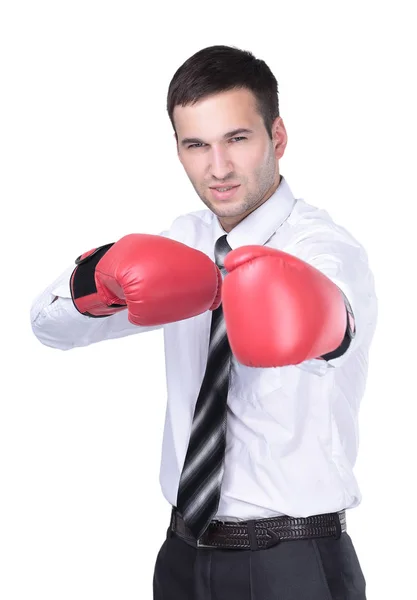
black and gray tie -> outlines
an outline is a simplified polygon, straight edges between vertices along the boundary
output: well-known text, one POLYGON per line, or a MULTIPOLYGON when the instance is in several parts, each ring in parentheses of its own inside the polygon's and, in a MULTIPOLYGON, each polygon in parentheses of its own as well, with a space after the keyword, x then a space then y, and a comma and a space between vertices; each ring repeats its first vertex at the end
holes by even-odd
MULTIPOLYGON (((231 363, 231 354, 221 305, 212 313, 208 358, 206 369, 195 407, 189 443, 180 479, 177 500, 177 508, 191 532, 197 540, 204 532, 218 509, 221 485, 223 477, 226 440, 227 399, 229 384, 229 375, 231 363)), ((215 261, 223 276, 227 273, 223 262, 226 255, 231 249, 224 234, 215 244, 215 261)))

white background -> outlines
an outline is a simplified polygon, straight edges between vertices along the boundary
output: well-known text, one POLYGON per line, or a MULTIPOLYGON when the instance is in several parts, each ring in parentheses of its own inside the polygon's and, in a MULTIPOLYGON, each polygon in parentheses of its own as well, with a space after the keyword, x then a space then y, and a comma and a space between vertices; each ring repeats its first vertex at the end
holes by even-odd
POLYGON ((368 383, 360 414, 361 440, 356 473, 363 496, 362 505, 348 513, 348 527, 368 583, 368 600, 411 598, 415 594, 416 408, 415 206, 416 120, 415 34, 411 2, 256 2, 246 6, 224 2, 156 3, 93 1, 44 1, 3 3, 0 15, 1 101, 1 318, 0 511, 0 596, 2 600, 64 600, 151 599, 153 567, 168 525, 170 510, 159 489, 159 465, 165 402, 165 380, 162 332, 158 331, 64 352, 42 346, 32 334, 28 313, 33 299, 83 252, 132 232, 159 233, 179 214, 203 208, 176 157, 173 133, 165 108, 167 88, 176 69, 196 50, 218 43, 247 48, 266 61, 278 79, 281 113, 290 139, 280 167, 295 195, 326 210, 365 245, 376 280, 380 319, 372 347, 368 383))

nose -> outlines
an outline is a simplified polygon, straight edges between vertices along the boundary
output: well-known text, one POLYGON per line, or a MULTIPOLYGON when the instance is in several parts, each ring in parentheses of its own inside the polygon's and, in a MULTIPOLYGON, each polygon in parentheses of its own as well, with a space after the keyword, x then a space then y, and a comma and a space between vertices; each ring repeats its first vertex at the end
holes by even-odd
POLYGON ((226 179, 229 174, 233 172, 233 168, 227 151, 224 147, 212 147, 211 152, 210 172, 213 178, 220 180, 226 179))

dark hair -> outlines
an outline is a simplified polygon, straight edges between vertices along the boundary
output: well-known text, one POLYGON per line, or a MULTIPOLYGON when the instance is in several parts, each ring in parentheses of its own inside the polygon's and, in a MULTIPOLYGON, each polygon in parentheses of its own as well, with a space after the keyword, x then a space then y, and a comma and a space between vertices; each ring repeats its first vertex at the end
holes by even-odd
POLYGON ((272 123, 279 116, 278 85, 277 80, 265 62, 256 58, 251 52, 232 47, 221 45, 215 45, 198 51, 184 62, 175 73, 170 83, 167 98, 167 111, 176 135, 173 114, 176 105, 186 106, 195 103, 199 100, 210 95, 234 89, 245 88, 252 91, 256 99, 257 110, 262 117, 267 131, 272 140, 272 123))

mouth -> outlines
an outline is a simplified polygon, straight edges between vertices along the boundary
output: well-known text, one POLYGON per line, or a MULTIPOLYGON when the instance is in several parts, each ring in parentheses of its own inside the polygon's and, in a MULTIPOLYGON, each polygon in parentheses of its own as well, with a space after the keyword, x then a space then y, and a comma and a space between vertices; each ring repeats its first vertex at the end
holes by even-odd
POLYGON ((212 194, 216 200, 226 200, 233 197, 236 193, 240 186, 240 183, 239 185, 233 186, 213 187, 210 188, 212 194))

